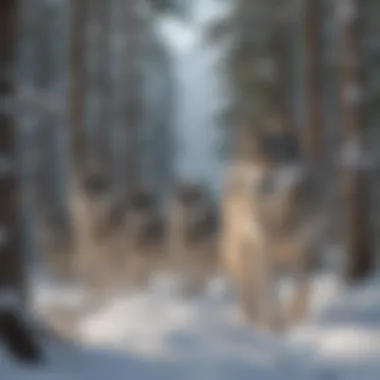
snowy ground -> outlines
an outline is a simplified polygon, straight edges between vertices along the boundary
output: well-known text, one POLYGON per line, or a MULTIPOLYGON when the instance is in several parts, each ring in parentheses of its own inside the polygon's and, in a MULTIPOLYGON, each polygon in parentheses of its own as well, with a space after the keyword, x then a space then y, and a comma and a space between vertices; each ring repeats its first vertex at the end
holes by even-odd
MULTIPOLYGON (((49 364, 37 369, 25 368, 16 364, 0 350, 0 379, 7 379, 136 379, 199 379, 220 380, 237 378, 242 380, 259 378, 272 380, 289 379, 343 379, 379 379, 380 368, 380 282, 374 281, 352 291, 342 291, 330 277, 318 278, 315 285, 313 314, 309 321, 286 336, 270 336, 238 323, 234 298, 226 281, 216 280, 210 287, 208 294, 200 298, 185 300, 176 295, 171 286, 175 282, 167 280, 156 283, 153 289, 143 293, 110 299, 95 309, 88 308, 73 322, 72 329, 78 341, 75 345, 70 343, 46 342, 49 364)), ((52 287, 47 281, 41 282, 36 287, 36 307, 40 314, 57 304, 73 310, 89 303, 85 292, 80 292, 77 287, 52 287)))

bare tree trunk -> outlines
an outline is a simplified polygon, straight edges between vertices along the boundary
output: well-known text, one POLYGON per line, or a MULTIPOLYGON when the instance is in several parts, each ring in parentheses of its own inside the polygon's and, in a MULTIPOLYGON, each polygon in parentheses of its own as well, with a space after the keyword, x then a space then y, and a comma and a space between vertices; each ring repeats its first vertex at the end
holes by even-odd
MULTIPOLYGON (((59 144, 58 139, 61 126, 57 115, 44 109, 40 112, 39 119, 37 145, 39 157, 37 178, 38 234, 39 249, 43 252, 45 258, 59 271, 66 269, 61 266, 66 262, 71 239, 69 222, 64 208, 61 201, 61 196, 58 181, 61 174, 59 158, 59 144)), ((37 4, 38 10, 37 29, 35 34, 36 68, 35 77, 37 88, 43 93, 47 93, 53 89, 57 74, 57 68, 54 53, 54 24, 57 20, 55 11, 51 4, 41 1, 37 4)))
POLYGON ((304 129, 303 142, 305 154, 308 159, 315 164, 321 164, 324 152, 323 147, 323 79, 322 41, 322 6, 320 1, 310 0, 301 0, 303 20, 303 26, 305 46, 305 76, 307 119, 306 128, 304 129))
POLYGON ((73 163, 72 164, 72 170, 75 172, 83 170, 84 160, 85 140, 84 125, 86 86, 86 58, 85 33, 87 22, 88 6, 89 8, 88 0, 77 1, 73 0, 70 3, 70 63, 70 87, 69 94, 70 116, 70 130, 72 154, 73 163))
POLYGON ((69 188, 70 194, 69 198, 72 227, 74 231, 75 254, 70 264, 73 270, 78 274, 82 274, 83 266, 83 260, 89 260, 88 253, 91 249, 89 234, 89 218, 87 204, 87 195, 84 188, 86 174, 86 152, 87 148, 86 144, 85 125, 85 99, 88 92, 87 73, 87 59, 86 34, 88 23, 90 2, 86 0, 79 1, 73 0, 70 3, 70 28, 69 75, 69 109, 70 157, 70 163, 69 188))
MULTIPOLYGON (((5 108, 1 110, 0 146, 3 163, 2 168, 0 185, 1 199, 1 210, 0 214, 1 222, 1 259, 2 263, 0 268, 1 272, 0 279, 2 287, 10 287, 17 290, 17 292, 25 302, 27 298, 27 292, 25 282, 24 263, 22 255, 20 242, 21 238, 18 224, 19 202, 18 161, 16 139, 16 126, 11 114, 11 110, 5 108)), ((18 5, 18 1, 6 1, 1 3, 1 52, 1 84, 0 82, 1 96, 5 99, 11 99, 14 95, 14 71, 16 48, 16 43, 18 5)))
POLYGON ((124 77, 123 81, 125 88, 125 99, 122 112, 123 123, 126 129, 126 140, 127 144, 126 155, 126 171, 123 176, 126 181, 125 185, 130 189, 140 185, 140 140, 139 136, 141 123, 142 89, 141 58, 140 50, 142 41, 141 18, 139 10, 139 1, 133 0, 127 0, 122 7, 124 28, 123 49, 125 66, 123 71, 124 77))
MULTIPOLYGON (((54 141, 56 122, 53 115, 42 111, 39 119, 38 134, 39 156, 39 166, 38 175, 39 184, 38 188, 39 196, 38 202, 43 215, 54 205, 54 173, 56 169, 55 164, 55 154, 56 148, 54 145, 54 141)), ((39 1, 37 5, 39 9, 37 23, 37 32, 35 36, 36 66, 35 78, 37 87, 41 92, 46 92, 52 87, 54 80, 54 56, 51 33, 51 26, 54 19, 50 6, 43 1, 39 1)))
POLYGON ((326 150, 324 144, 324 94, 323 85, 324 81, 323 70, 322 22, 324 1, 306 0, 301 0, 301 10, 303 23, 302 28, 304 36, 305 60, 305 86, 306 124, 303 130, 301 138, 301 144, 303 148, 304 157, 318 180, 318 184, 322 193, 322 197, 326 202, 322 207, 327 208, 326 176, 326 169, 324 166, 324 161, 326 150))
POLYGON ((292 109, 290 100, 292 95, 292 82, 290 79, 292 75, 291 46, 290 41, 291 35, 290 30, 291 22, 289 8, 289 4, 280 0, 273 0, 272 5, 268 5, 271 13, 271 17, 270 24, 272 28, 272 37, 269 43, 270 49, 269 53, 273 61, 274 75, 272 83, 273 109, 273 116, 277 123, 268 123, 268 127, 274 127, 272 131, 274 134, 281 133, 285 136, 295 135, 295 127, 294 114, 292 109))
POLYGON ((16 141, 17 131, 12 108, 7 106, 15 97, 14 88, 19 16, 19 1, 5 0, 0 3, 0 94, 1 98, 0 121, 0 148, 1 162, 0 185, 0 224, 1 228, 0 251, 0 341, 7 346, 11 353, 19 359, 34 362, 39 360, 40 354, 24 320, 27 306, 27 293, 25 259, 22 250, 22 241, 20 221, 20 173, 18 148, 16 141))
POLYGON ((94 28, 91 31, 96 65, 93 74, 93 92, 96 97, 97 102, 97 106, 95 110, 93 138, 93 144, 90 148, 91 154, 90 162, 101 169, 103 176, 109 177, 111 160, 110 155, 111 150, 110 143, 111 126, 110 123, 111 83, 110 70, 110 48, 109 44, 110 34, 110 5, 108 0, 96 0, 93 6, 93 14, 92 23, 94 28))
POLYGON ((370 175, 368 163, 365 156, 367 147, 365 139, 369 124, 368 115, 368 106, 365 102, 366 75, 364 58, 367 53, 363 50, 364 34, 364 18, 366 7, 361 0, 343 0, 340 5, 339 12, 341 23, 341 63, 342 67, 341 108, 341 117, 343 136, 343 158, 342 187, 344 203, 344 236, 347 253, 347 264, 345 268, 345 277, 348 282, 364 279, 374 269, 374 257, 371 245, 370 200, 371 196, 370 187, 370 175))

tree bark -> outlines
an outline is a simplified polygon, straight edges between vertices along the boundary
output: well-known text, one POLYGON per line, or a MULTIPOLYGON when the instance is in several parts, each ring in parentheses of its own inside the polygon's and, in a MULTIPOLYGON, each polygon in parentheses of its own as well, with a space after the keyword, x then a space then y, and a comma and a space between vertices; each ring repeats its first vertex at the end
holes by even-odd
MULTIPOLYGON (((41 111, 39 116, 38 135, 39 161, 38 180, 39 184, 38 188, 40 213, 43 214, 54 205, 54 188, 55 158, 56 148, 54 144, 55 129, 54 116, 41 111)), ((39 9, 37 23, 37 32, 35 36, 36 66, 35 80, 37 88, 42 92, 47 92, 52 86, 54 79, 54 62, 51 32, 50 26, 54 20, 52 12, 50 12, 49 5, 43 1, 39 1, 37 5, 39 9)))
MULTIPOLYGON (((1 255, 0 278, 1 288, 10 287, 16 290, 26 303, 27 296, 26 292, 24 260, 21 250, 21 238, 19 224, 19 200, 20 196, 19 179, 19 164, 16 139, 16 126, 12 110, 3 102, 0 117, 0 152, 2 160, 0 182, 0 197, 1 255)), ((13 100, 15 96, 14 73, 18 27, 18 1, 9 0, 1 2, 0 23, 0 54, 1 74, 0 83, 1 97, 5 100, 13 100)))
POLYGON ((109 1, 105 0, 96 0, 93 6, 93 13, 91 23, 93 26, 91 40, 93 42, 92 47, 94 51, 95 67, 92 74, 93 92, 96 97, 98 105, 94 111, 95 115, 94 120, 95 124, 92 132, 93 136, 92 143, 90 147, 90 166, 92 165, 101 168, 102 175, 106 178, 110 177, 111 163, 110 156, 111 152, 110 141, 111 132, 110 117, 111 91, 110 62, 110 48, 109 44, 110 40, 110 18, 111 14, 109 1))
POLYGON ((139 11, 139 2, 135 0, 126 0, 122 6, 124 29, 124 39, 123 52, 125 65, 123 73, 124 77, 123 82, 126 90, 124 103, 122 107, 122 122, 125 126, 126 130, 126 172, 124 173, 125 185, 130 189, 140 186, 140 139, 139 137, 141 124, 142 102, 142 84, 141 61, 141 48, 142 38, 141 21, 139 11))
POLYGON ((368 105, 365 98, 366 90, 366 62, 364 58, 367 54, 364 50, 364 28, 366 7, 361 0, 343 0, 340 5, 339 12, 341 23, 341 125, 343 137, 342 146, 342 185, 344 208, 343 234, 347 256, 347 263, 345 269, 345 277, 348 282, 360 280, 366 277, 374 268, 374 256, 371 245, 370 198, 371 200, 369 162, 366 162, 367 147, 365 139, 369 124, 368 105))
POLYGON ((301 0, 304 37, 305 55, 305 74, 306 120, 307 120, 302 139, 304 147, 304 152, 306 157, 315 164, 321 164, 323 157, 323 74, 322 43, 322 24, 322 6, 320 1, 310 0, 301 0))
POLYGON ((73 164, 72 162, 72 168, 74 171, 83 170, 85 145, 85 134, 84 130, 85 114, 86 78, 86 41, 85 34, 87 22, 88 6, 89 8, 88 0, 71 0, 70 5, 70 60, 69 58, 70 72, 69 105, 70 109, 70 134, 73 164))
POLYGON ((86 174, 86 154, 87 146, 86 142, 85 125, 86 96, 88 92, 87 59, 86 33, 89 19, 89 10, 90 4, 89 0, 71 0, 69 4, 70 9, 69 16, 70 21, 69 50, 69 89, 68 93, 69 119, 70 162, 69 169, 69 206, 73 231, 73 237, 75 248, 75 252, 69 265, 76 274, 81 274, 83 260, 89 260, 86 253, 89 251, 87 238, 89 221, 86 205, 87 198, 84 189, 84 178, 86 174))
MULTIPOLYGON (((69 246, 71 241, 69 221, 65 209, 62 204, 59 181, 62 174, 60 169, 59 144, 58 139, 61 126, 58 116, 44 109, 40 110, 38 130, 37 147, 39 155, 37 182, 38 230, 44 238, 39 241, 42 250, 47 258, 51 258, 54 263, 60 262, 60 258, 64 259, 68 258, 60 255, 67 256, 69 246)), ((37 29, 35 35, 36 66, 35 79, 38 90, 47 94, 54 86, 57 74, 56 61, 54 55, 54 24, 57 20, 55 11, 50 4, 41 1, 37 4, 38 10, 37 29)))
POLYGON ((6 106, 15 100, 15 74, 19 20, 19 1, 13 0, 5 0, 0 3, 0 94, 1 98, 0 121, 0 157, 1 161, 0 180, 0 303, 0 340, 12 354, 18 359, 31 362, 37 362, 40 358, 40 353, 24 319, 27 307, 27 293, 25 259, 22 249, 22 238, 20 222, 20 172, 16 125, 12 108, 6 106))

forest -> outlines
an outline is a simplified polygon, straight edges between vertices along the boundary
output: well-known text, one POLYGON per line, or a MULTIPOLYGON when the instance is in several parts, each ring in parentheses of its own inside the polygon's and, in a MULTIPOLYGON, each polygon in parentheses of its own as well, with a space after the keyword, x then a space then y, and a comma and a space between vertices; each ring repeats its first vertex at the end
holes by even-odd
POLYGON ((380 1, 371 0, 0 0, 0 378, 17 380, 50 379, 119 379, 129 377, 145 379, 202 379, 337 380, 378 379, 380 371, 380 279, 379 275, 380 213, 380 1))

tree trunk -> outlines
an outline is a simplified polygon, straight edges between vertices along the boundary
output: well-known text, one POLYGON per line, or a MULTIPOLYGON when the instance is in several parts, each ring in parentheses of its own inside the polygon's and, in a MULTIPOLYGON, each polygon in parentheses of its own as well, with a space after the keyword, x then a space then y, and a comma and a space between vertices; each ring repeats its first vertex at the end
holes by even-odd
POLYGON ((69 63, 70 67, 70 83, 69 96, 70 118, 70 131, 72 155, 73 162, 72 167, 74 172, 82 171, 84 163, 85 137, 84 127, 85 117, 86 76, 86 44, 85 34, 87 23, 88 5, 88 0, 71 0, 70 5, 70 59, 69 63))
MULTIPOLYGON (((39 248, 43 253, 45 258, 60 271, 67 269, 61 266, 66 266, 67 257, 71 239, 69 221, 61 198, 60 179, 62 172, 60 168, 60 143, 58 139, 61 126, 59 115, 42 109, 39 115, 39 124, 37 130, 37 148, 39 156, 37 179, 38 231, 39 248)), ((43 94, 48 94, 54 87, 57 74, 57 68, 54 53, 54 24, 57 20, 56 11, 51 5, 41 1, 37 4, 38 8, 37 30, 35 34, 36 67, 35 78, 37 88, 43 94)))
POLYGON ((24 319, 27 306, 27 293, 25 259, 22 250, 22 241, 20 221, 20 173, 18 148, 16 141, 16 126, 11 107, 7 109, 7 101, 12 102, 15 98, 14 76, 15 72, 19 19, 19 1, 13 0, 5 0, 0 3, 0 95, 2 99, 2 105, 0 111, 0 151, 1 161, 0 184, 0 224, 1 228, 0 251, 0 342, 4 344, 15 357, 21 360, 36 362, 40 359, 40 353, 24 319))
POLYGON ((126 171, 123 176, 125 179, 125 185, 129 189, 134 188, 140 185, 140 136, 139 138, 141 124, 142 100, 142 83, 141 60, 140 50, 142 41, 141 18, 139 7, 139 1, 133 0, 126 0, 122 6, 124 30, 123 45, 123 53, 124 57, 123 62, 125 62, 123 73, 124 76, 123 81, 126 91, 124 94, 125 98, 122 108, 122 122, 126 129, 126 159, 125 163, 126 171))
POLYGON ((303 142, 305 155, 312 163, 320 165, 323 158, 323 81, 322 38, 322 24, 322 6, 320 1, 310 0, 301 0, 305 50, 305 85, 306 89, 305 93, 306 99, 307 119, 306 126, 303 133, 303 142))
MULTIPOLYGON (((39 185, 38 188, 39 197, 38 201, 40 210, 40 214, 46 214, 47 210, 51 209, 56 201, 53 199, 54 195, 54 174, 56 170, 55 163, 55 158, 56 148, 54 145, 54 141, 56 122, 53 115, 45 113, 43 110, 39 115, 38 136, 39 163, 38 178, 39 185)), ((37 32, 35 36, 36 66, 35 80, 37 88, 42 92, 46 92, 52 87, 54 79, 54 64, 53 49, 51 33, 51 25, 54 20, 53 13, 49 7, 44 1, 39 1, 37 5, 39 9, 37 23, 37 32)))
POLYGON ((341 118, 343 138, 342 147, 342 186, 344 206, 344 232, 345 246, 347 254, 347 263, 345 269, 345 279, 349 282, 364 279, 374 268, 374 257, 371 245, 370 199, 370 176, 369 167, 366 161, 367 147, 365 139, 369 124, 368 113, 368 106, 365 102, 366 86, 366 76, 365 61, 366 53, 363 48, 364 36, 364 18, 366 6, 360 0, 343 0, 340 5, 339 12, 341 24, 341 118))
POLYGON ((90 2, 87 0, 72 0, 70 3, 70 28, 69 75, 69 91, 68 95, 69 111, 70 154, 69 179, 69 205, 74 236, 75 251, 75 255, 71 264, 73 271, 78 275, 82 275, 87 269, 87 263, 91 261, 91 257, 92 249, 89 230, 91 222, 89 212, 87 191, 86 190, 86 180, 88 176, 86 162, 88 148, 86 139, 85 128, 85 123, 86 97, 88 94, 88 75, 87 68, 88 54, 86 34, 88 30, 90 2))
MULTIPOLYGON (((19 213, 19 190, 18 166, 19 162, 17 154, 16 135, 16 125, 10 109, 1 108, 0 149, 3 161, 0 181, 1 203, 0 207, 1 229, 1 258, 2 264, 0 268, 1 272, 0 281, 2 287, 11 287, 16 290, 25 302, 27 298, 25 281, 24 264, 21 249, 20 241, 21 237, 18 223, 19 213)), ((0 85, 1 95, 4 99, 10 100, 14 99, 14 71, 16 48, 16 37, 18 22, 18 2, 8 0, 1 3, 1 37, 1 55, 0 59, 2 77, 0 85)))
POLYGON ((328 213, 330 208, 331 199, 328 199, 328 195, 326 187, 327 179, 327 168, 324 167, 326 150, 324 142, 324 94, 323 85, 324 81, 323 70, 322 22, 323 10, 323 1, 307 0, 301 0, 301 10, 303 23, 302 28, 304 36, 305 62, 305 86, 306 124, 303 129, 301 139, 304 157, 318 180, 318 186, 322 194, 323 204, 319 205, 324 209, 324 213, 328 213))
POLYGON ((110 65, 110 49, 109 45, 110 33, 110 5, 108 0, 96 0, 93 7, 93 13, 92 22, 93 27, 92 31, 92 47, 94 51, 95 66, 92 75, 93 93, 97 101, 97 106, 94 110, 95 118, 94 116, 93 136, 90 152, 91 153, 90 164, 101 168, 103 177, 109 177, 111 160, 110 155, 111 150, 110 143, 111 128, 110 121, 111 88, 110 65))

